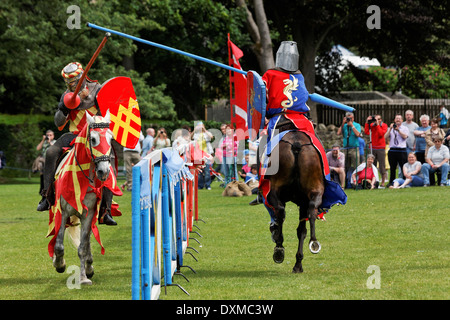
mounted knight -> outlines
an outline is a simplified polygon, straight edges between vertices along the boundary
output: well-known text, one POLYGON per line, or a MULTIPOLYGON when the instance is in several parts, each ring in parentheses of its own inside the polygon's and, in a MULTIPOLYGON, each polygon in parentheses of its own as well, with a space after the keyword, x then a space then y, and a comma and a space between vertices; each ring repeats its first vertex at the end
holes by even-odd
MULTIPOLYGON (((261 78, 266 86, 266 99, 267 103, 265 116, 269 119, 267 126, 267 145, 271 141, 275 135, 275 128, 279 131, 294 129, 306 132, 311 140, 314 146, 320 154, 325 177, 330 173, 325 151, 320 141, 315 134, 313 123, 308 117, 310 109, 306 103, 308 99, 309 95, 304 82, 304 78, 298 67, 299 55, 296 42, 292 41, 283 41, 278 50, 276 56, 276 67, 267 71, 261 78)), ((270 182, 261 175, 260 182, 260 189, 262 192, 250 205, 263 203, 263 197, 267 195, 270 189, 270 182)), ((273 211, 268 207, 269 212, 273 211)))
MULTIPOLYGON (((55 191, 53 185, 55 173, 58 161, 65 151, 71 147, 81 130, 85 127, 87 115, 92 116, 101 115, 97 100, 97 94, 102 87, 98 82, 90 79, 86 76, 82 77, 84 71, 82 65, 78 62, 71 62, 62 69, 61 74, 68 89, 62 95, 56 112, 54 118, 55 125, 61 130, 69 123, 69 132, 64 134, 47 150, 44 169, 44 185, 41 193, 42 197, 37 207, 37 211, 47 211, 55 202, 55 191), (64 96, 75 92, 80 80, 82 81, 78 95, 79 99, 79 104, 74 108, 69 109, 65 104, 64 96)), ((103 193, 99 216, 99 222, 109 225, 115 225, 117 224, 113 219, 111 214, 112 194, 107 188, 103 193)), ((116 215, 121 215, 118 209, 116 215)))

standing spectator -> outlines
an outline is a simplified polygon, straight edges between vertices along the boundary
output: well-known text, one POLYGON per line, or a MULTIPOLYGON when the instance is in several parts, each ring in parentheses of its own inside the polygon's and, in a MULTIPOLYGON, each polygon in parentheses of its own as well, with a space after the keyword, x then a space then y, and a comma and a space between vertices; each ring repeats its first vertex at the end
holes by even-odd
POLYGON ((219 147, 223 153, 223 164, 225 172, 225 187, 229 183, 236 178, 234 173, 235 171, 235 158, 237 154, 238 145, 236 137, 233 130, 231 126, 227 124, 226 129, 226 134, 222 141, 221 145, 219 147))
POLYGON ((421 126, 417 128, 414 132, 415 138, 416 136, 415 149, 415 154, 417 158, 417 159, 421 164, 425 163, 425 151, 427 148, 427 143, 425 139, 426 134, 425 133, 431 128, 429 124, 429 116, 425 114, 423 114, 420 118, 421 126))
POLYGON ((154 135, 155 137, 155 132, 154 128, 149 128, 146 130, 146 134, 147 134, 142 144, 142 157, 145 157, 150 151, 153 145, 154 135))
POLYGON ((450 150, 450 128, 449 131, 448 129, 444 138, 444 145, 448 147, 450 150))
POLYGON ((41 142, 37 145, 36 150, 41 151, 39 155, 34 162, 33 165, 32 171, 35 172, 39 171, 40 173, 40 186, 39 193, 40 195, 44 187, 44 180, 43 171, 45 163, 45 156, 48 148, 53 145, 56 141, 55 139, 54 141, 54 132, 51 130, 47 130, 45 135, 43 135, 41 142))
POLYGON ((389 184, 392 185, 396 177, 397 164, 399 166, 400 170, 407 161, 406 142, 408 137, 409 131, 407 127, 402 125, 403 119, 401 114, 396 114, 394 121, 390 126, 388 130, 385 135, 385 139, 389 138, 389 143, 388 160, 390 168, 390 175, 389 184))
MULTIPOLYGON (((222 141, 226 134, 226 124, 224 123, 220 125, 220 130, 222 134, 221 139, 215 144, 216 148, 215 147, 214 157, 216 165, 213 169, 217 172, 223 173, 221 174, 225 175, 225 170, 222 164, 223 160, 222 150, 218 147, 221 145, 222 141)), ((215 176, 214 177, 213 175, 212 180, 214 180, 215 176)))
POLYGON ((400 178, 395 179, 393 185, 388 188, 394 189, 409 187, 423 186, 424 184, 422 170, 421 172, 422 165, 417 159, 414 153, 410 152, 408 155, 408 162, 404 164, 403 169, 403 175, 404 179, 400 178))
POLYGON ((0 169, 3 169, 6 165, 6 157, 4 156, 4 152, 0 150, 0 169))
POLYGON ((134 165, 138 163, 141 159, 141 152, 142 148, 141 145, 144 138, 142 131, 141 130, 139 140, 135 147, 132 149, 124 147, 123 150, 124 162, 126 173, 126 182, 121 186, 122 190, 132 191, 132 169, 134 165))
POLYGON ((153 142, 153 146, 151 150, 151 151, 155 150, 159 150, 168 147, 172 146, 171 145, 170 139, 168 137, 167 133, 165 129, 166 128, 160 128, 158 129, 158 133, 156 138, 154 138, 153 142))
POLYGON ((413 111, 412 110, 408 110, 405 112, 405 116, 406 120, 402 123, 402 125, 407 127, 409 131, 407 141, 407 154, 408 154, 415 151, 414 146, 415 148, 415 138, 414 131, 419 127, 418 124, 413 121, 414 115, 413 111))
POLYGON ((178 151, 180 155, 184 155, 187 151, 187 147, 189 144, 191 140, 191 135, 189 130, 184 128, 182 129, 177 129, 174 133, 174 141, 172 145, 172 148, 178 151))
POLYGON ((444 138, 445 136, 445 132, 443 129, 439 128, 439 122, 440 121, 435 118, 433 118, 430 123, 430 129, 425 132, 425 140, 427 144, 427 146, 425 152, 425 158, 427 158, 427 153, 430 147, 434 146, 434 139, 438 137, 440 138, 444 138))
POLYGON ((381 185, 383 188, 387 179, 386 160, 386 144, 385 135, 388 129, 387 123, 383 123, 381 115, 377 114, 377 115, 368 117, 365 124, 365 134, 371 136, 371 154, 375 156, 374 165, 378 167, 381 174, 381 185))
POLYGON ((351 112, 347 112, 344 118, 342 123, 337 132, 337 134, 343 136, 343 145, 345 149, 345 166, 346 174, 358 165, 358 153, 359 143, 358 138, 361 134, 361 125, 354 121, 354 114, 351 112))
POLYGON ((448 121, 450 117, 450 114, 448 110, 446 109, 444 104, 441 104, 440 107, 440 112, 438 116, 439 124, 440 128, 446 128, 447 126, 448 121))
POLYGON ((332 175, 337 174, 339 179, 339 182, 342 188, 346 187, 345 186, 345 175, 346 177, 345 168, 345 157, 344 153, 341 152, 340 149, 339 145, 333 145, 331 151, 327 152, 326 156, 327 156, 328 161, 330 169, 330 172, 332 175))
MULTIPOLYGON (((199 121, 197 125, 195 126, 192 139, 195 147, 198 148, 204 152, 211 155, 213 154, 213 149, 211 145, 211 141, 214 135, 211 132, 207 131, 203 123, 204 122, 199 121)), ((198 189, 203 189, 204 186, 207 190, 211 190, 211 174, 210 176, 211 161, 207 159, 205 163, 205 166, 199 174, 198 177, 198 189)))
POLYGON ((422 171, 424 178, 424 186, 430 186, 430 173, 433 174, 438 171, 441 173, 441 179, 440 186, 444 186, 447 185, 447 178, 449 170, 449 166, 448 162, 450 157, 449 150, 446 146, 443 145, 443 138, 437 136, 434 140, 434 146, 430 147, 427 154, 426 159, 426 163, 424 163, 422 167, 422 171))

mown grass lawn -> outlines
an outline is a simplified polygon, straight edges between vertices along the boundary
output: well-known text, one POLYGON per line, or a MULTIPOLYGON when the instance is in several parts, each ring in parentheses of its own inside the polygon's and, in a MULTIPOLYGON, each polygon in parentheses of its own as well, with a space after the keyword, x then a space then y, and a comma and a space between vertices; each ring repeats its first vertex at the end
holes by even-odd
MULTIPOLYGON (((275 264, 272 259, 273 244, 270 238, 268 214, 262 206, 247 206, 252 197, 232 198, 221 197, 222 189, 215 182, 210 190, 199 190, 199 216, 207 223, 197 222, 201 236, 192 234, 201 244, 191 240, 190 245, 198 250, 198 254, 190 250, 199 261, 186 254, 184 262, 196 270, 196 275, 187 268, 181 268, 189 283, 180 276, 174 276, 174 282, 184 287, 191 295, 186 295, 176 287, 167 287, 167 295, 162 288, 162 300, 251 300, 348 299, 352 300, 405 299, 450 299, 449 283, 450 261, 448 232, 450 209, 448 203, 449 187, 412 188, 399 190, 348 191, 348 205, 333 208, 326 216, 327 221, 318 221, 316 231, 318 239, 322 245, 322 251, 316 255, 310 254, 305 245, 304 274, 292 274, 298 242, 296 235, 298 212, 294 204, 288 204, 284 229, 286 256, 283 264, 275 264), (374 273, 367 273, 369 266, 376 266, 379 270, 381 289, 367 288, 367 280, 374 273)), ((100 225, 99 230, 107 253, 102 257, 98 243, 93 242, 94 268, 93 286, 70 290, 66 285, 71 273, 57 274, 46 251, 49 238, 45 238, 49 214, 34 211, 39 200, 37 184, 0 184, 0 300, 92 299, 131 300, 131 194, 127 193, 116 199, 124 215, 115 219, 120 224, 115 227, 100 225)), ((68 266, 80 264, 75 248, 66 241, 66 261, 68 266)))

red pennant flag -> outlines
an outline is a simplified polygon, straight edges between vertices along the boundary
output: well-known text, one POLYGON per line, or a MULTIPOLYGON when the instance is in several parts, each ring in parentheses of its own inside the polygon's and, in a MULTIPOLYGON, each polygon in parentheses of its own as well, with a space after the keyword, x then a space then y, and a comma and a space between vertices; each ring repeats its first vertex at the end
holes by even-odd
MULTIPOLYGON (((230 82, 230 91, 231 121, 235 126, 235 132, 238 140, 240 140, 248 138, 247 111, 247 79, 246 75, 231 71, 229 72, 230 82)), ((242 69, 238 59, 243 58, 243 52, 233 43, 232 43, 228 33, 229 65, 237 69, 242 69)))

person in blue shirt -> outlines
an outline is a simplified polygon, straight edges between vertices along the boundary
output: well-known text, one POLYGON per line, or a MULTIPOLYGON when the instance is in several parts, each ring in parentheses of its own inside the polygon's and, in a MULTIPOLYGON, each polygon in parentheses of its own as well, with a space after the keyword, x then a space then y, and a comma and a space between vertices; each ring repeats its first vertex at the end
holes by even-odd
POLYGON ((352 167, 351 172, 358 166, 359 162, 359 141, 358 139, 361 135, 361 128, 360 124, 354 121, 354 114, 351 112, 347 112, 344 118, 342 123, 337 132, 337 134, 343 136, 343 145, 344 149, 343 151, 346 156, 345 159, 345 171, 348 172, 352 167))
POLYGON ((446 128, 447 126, 448 121, 450 117, 450 114, 448 110, 446 109, 444 104, 443 104, 441 105, 440 106, 440 112, 438 118, 438 120, 440 120, 439 126, 441 127, 439 128, 446 128))
POLYGON ((417 160, 422 163, 421 164, 425 163, 425 152, 427 145, 427 143, 425 139, 425 132, 429 130, 431 127, 429 124, 430 120, 429 116, 425 114, 422 114, 419 119, 421 124, 421 126, 417 128, 414 132, 415 138, 416 136, 415 143, 415 154, 417 158, 417 160))
POLYGON ((142 150, 142 155, 140 156, 144 157, 149 153, 153 145, 154 135, 155 137, 155 132, 154 128, 149 128, 146 130, 146 134, 147 134, 144 140, 143 139, 142 150))

